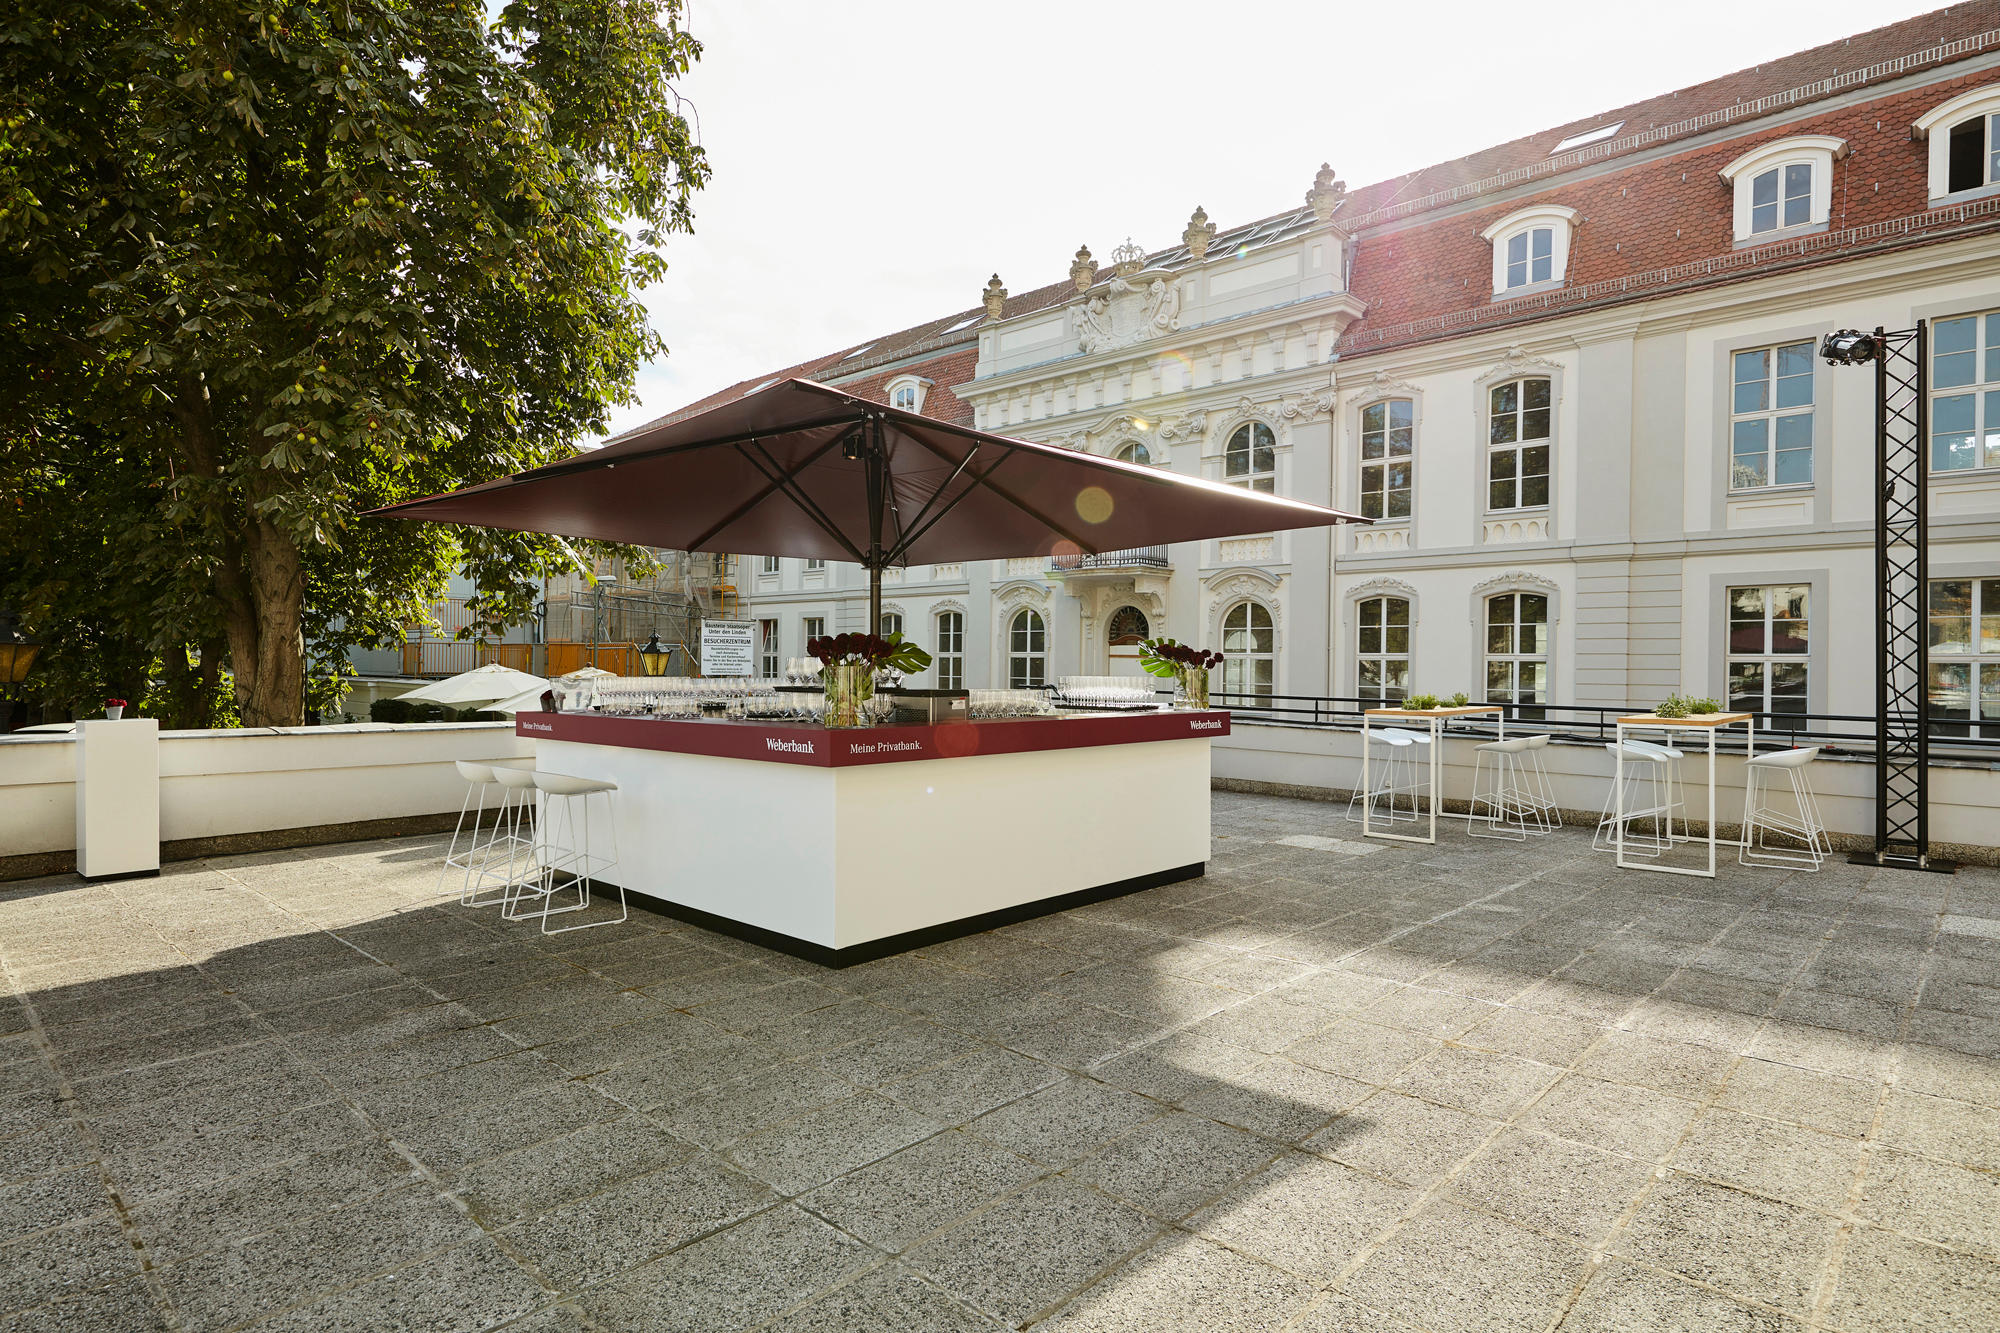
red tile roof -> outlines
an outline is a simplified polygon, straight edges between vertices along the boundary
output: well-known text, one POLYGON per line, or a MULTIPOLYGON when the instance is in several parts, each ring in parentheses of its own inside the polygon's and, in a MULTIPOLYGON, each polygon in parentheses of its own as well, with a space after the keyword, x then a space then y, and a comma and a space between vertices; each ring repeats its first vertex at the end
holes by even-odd
MULTIPOLYGON (((1968 86, 2000 79, 1990 70, 1953 78, 1940 67, 2000 49, 2000 0, 1972 0, 1572 122, 1351 192, 1336 218, 1358 237, 1351 290, 1368 304, 1368 314, 1342 338, 1344 356, 1705 282, 1737 280, 1782 264, 1805 264, 1971 228, 2000 226, 2000 200, 1953 210, 1928 210, 1925 147, 1908 139, 1908 125, 1921 112, 1968 86), (1733 249, 1731 198, 1716 169, 1758 142, 1810 132, 1846 138, 1853 152, 1837 164, 1831 228, 1817 237, 1754 251, 1733 249), (1542 200, 1578 210, 1568 281, 1561 292, 1502 304, 1490 300, 1490 249, 1479 233, 1500 216, 1542 200), (1927 70, 1941 74, 1918 89, 1851 104, 1664 157, 1636 155, 1927 70), (1552 158, 1549 152, 1562 139, 1619 122, 1617 135, 1552 158), (1428 220, 1422 214, 1505 192, 1505 201, 1428 220), (1577 178, 1574 173, 1628 156, 1633 163, 1577 178)), ((976 306, 874 340, 856 357, 847 348, 731 386, 660 419, 671 420, 735 399, 774 377, 799 376, 831 379, 854 391, 877 396, 895 374, 918 373, 935 381, 925 408, 946 420, 969 423, 971 409, 950 390, 971 379, 982 310, 976 306)), ((1003 319, 1059 305, 1076 289, 1068 279, 1008 297, 1003 319)), ((1218 235, 1214 246, 1304 217, 1294 208, 1218 235)), ((1186 262, 1185 250, 1174 246, 1149 258, 1172 268, 1186 262)))

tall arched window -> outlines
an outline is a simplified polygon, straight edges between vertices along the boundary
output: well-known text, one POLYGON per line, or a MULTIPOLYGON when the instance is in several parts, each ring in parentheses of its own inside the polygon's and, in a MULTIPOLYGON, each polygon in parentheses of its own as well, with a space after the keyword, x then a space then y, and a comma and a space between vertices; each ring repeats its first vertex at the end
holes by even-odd
POLYGON ((899 612, 886 611, 881 614, 879 633, 885 637, 891 634, 900 634, 903 630, 903 617, 899 612))
POLYGON ((1370 702, 1400 700, 1408 694, 1410 669, 1410 604, 1405 598, 1375 597, 1361 601, 1357 607, 1357 695, 1370 702))
POLYGON ((1411 516, 1414 429, 1413 404, 1410 399, 1393 399, 1367 406, 1362 413, 1360 492, 1362 515, 1372 519, 1403 519, 1411 516))
POLYGON ((1226 447, 1224 461, 1224 479, 1230 484, 1270 494, 1275 491, 1275 436, 1269 427, 1260 422, 1249 422, 1237 428, 1231 435, 1226 447))
POLYGON ((1549 503, 1551 413, 1551 381, 1540 377, 1508 381, 1493 386, 1489 395, 1489 480, 1488 509, 1494 511, 1546 507, 1549 503))
POLYGON ((1232 696, 1247 696, 1259 702, 1268 702, 1274 689, 1275 673, 1275 632, 1270 611, 1260 603, 1246 600, 1229 609, 1223 619, 1223 646, 1222 691, 1232 696))
POLYGON ((1042 616, 1031 609, 1022 609, 1012 618, 1008 633, 1008 683, 1010 688, 1034 688, 1044 685, 1046 677, 1046 630, 1042 616))
MULTIPOLYGON (((1548 598, 1545 594, 1507 592, 1486 599, 1486 702, 1543 705, 1549 700, 1548 598)), ((1521 709, 1521 717, 1540 717, 1542 709, 1521 709)))
POLYGON ((964 689, 964 615, 957 611, 943 611, 936 616, 936 637, 934 663, 937 689, 964 689))

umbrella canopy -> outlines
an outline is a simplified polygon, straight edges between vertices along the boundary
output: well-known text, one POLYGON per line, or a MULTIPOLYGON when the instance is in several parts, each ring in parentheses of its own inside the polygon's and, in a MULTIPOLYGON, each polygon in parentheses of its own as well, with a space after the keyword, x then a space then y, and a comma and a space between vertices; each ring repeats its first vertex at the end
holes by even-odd
POLYGON ((403 700, 430 702, 451 707, 461 707, 504 699, 533 690, 537 695, 549 685, 543 678, 495 663, 488 664, 432 683, 396 697, 403 700))
POLYGON ((813 380, 789 379, 696 415, 640 428, 579 457, 445 494, 372 511, 380 515, 552 533, 662 548, 856 561, 871 571, 871 617, 879 622, 879 571, 888 566, 1039 555, 1072 556, 1182 541, 1368 521, 1324 507, 949 424, 856 397, 813 380))
POLYGON ((530 688, 512 697, 486 705, 486 711, 514 714, 524 710, 531 711, 539 710, 543 707, 542 700, 547 690, 546 686, 530 688))
POLYGON ((578 682, 612 676, 616 673, 592 666, 586 666, 553 678, 555 680, 569 682, 578 682))

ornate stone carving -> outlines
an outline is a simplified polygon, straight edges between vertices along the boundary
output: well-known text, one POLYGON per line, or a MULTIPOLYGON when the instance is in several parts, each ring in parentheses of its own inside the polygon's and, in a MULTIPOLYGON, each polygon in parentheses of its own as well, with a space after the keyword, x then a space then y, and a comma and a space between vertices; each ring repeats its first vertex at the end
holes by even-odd
POLYGON ((1278 410, 1281 416, 1288 420, 1317 417, 1331 412, 1337 399, 1334 390, 1330 386, 1324 389, 1296 395, 1288 395, 1280 402, 1278 410))
POLYGON ((1198 205, 1191 216, 1187 227, 1182 236, 1183 243, 1187 246, 1192 257, 1197 260, 1203 259, 1217 230, 1202 207, 1198 205))
POLYGON ((1205 431, 1208 414, 1204 411, 1195 411, 1162 423, 1156 433, 1161 441, 1169 444, 1199 439, 1205 431))
POLYGON ((990 279, 983 292, 983 301, 987 318, 996 320, 1001 318, 1008 292, 995 272, 990 279))
POLYGON ((1349 602, 1376 596, 1395 596, 1410 601, 1414 609, 1418 591, 1407 582, 1389 577, 1379 577, 1370 579, 1346 589, 1345 598, 1349 602))
POLYGON ((1125 243, 1115 249, 1112 254, 1116 275, 1121 278, 1129 279, 1143 269, 1146 255, 1144 250, 1136 245, 1128 235, 1125 243))
POLYGON ((1122 264, 1105 288, 1093 292, 1075 308, 1079 347, 1086 354, 1125 348, 1180 329, 1181 289, 1171 274, 1158 270, 1150 278, 1136 273, 1127 274, 1122 264))
POLYGON ((1362 400, 1371 402, 1377 399, 1400 396, 1414 397, 1420 392, 1418 386, 1399 378, 1388 369, 1378 369, 1371 375, 1348 386, 1343 394, 1349 401, 1362 400))
POLYGON ((1243 600, 1254 600, 1270 612, 1274 630, 1282 632, 1284 617, 1284 600, 1281 594, 1282 580, 1262 570, 1237 570, 1210 583, 1208 617, 1211 642, 1220 641, 1222 616, 1230 608, 1243 600))
POLYGON ((1069 269, 1069 273, 1078 293, 1086 293, 1094 283, 1096 271, 1096 264, 1087 246, 1080 246, 1069 269))
POLYGON ((1475 381, 1482 385, 1514 378, 1527 374, 1553 374, 1563 369, 1557 363, 1531 355, 1521 344, 1508 347, 1500 361, 1475 381))
POLYGON ((1559 591, 1559 587, 1554 581, 1528 571, 1509 571, 1478 583, 1472 590, 1476 597, 1491 592, 1518 589, 1527 589, 1552 593, 1559 591))
POLYGON ((1323 162, 1305 199, 1313 211, 1317 220, 1322 223, 1328 222, 1343 201, 1347 188, 1345 182, 1337 179, 1329 164, 1323 162))

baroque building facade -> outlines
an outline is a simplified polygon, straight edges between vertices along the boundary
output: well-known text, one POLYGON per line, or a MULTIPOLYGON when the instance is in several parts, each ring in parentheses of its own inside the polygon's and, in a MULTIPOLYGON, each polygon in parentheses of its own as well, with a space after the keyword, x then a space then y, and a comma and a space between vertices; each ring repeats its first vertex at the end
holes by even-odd
MULTIPOLYGON (((940 656, 925 684, 1004 685, 1136 670, 1135 639, 1161 633, 1230 653, 1226 689, 1270 696, 1394 697, 1406 691, 1555 704, 1646 705, 1675 690, 1774 711, 1868 714, 1874 702, 1874 377, 1820 362, 1815 342, 1834 328, 1930 324, 1933 699, 1939 708, 2000 735, 2000 2, 1956 6, 1352 192, 1323 167, 1297 208, 1225 230, 1197 209, 1173 246, 1074 255, 1065 280, 1012 296, 995 274, 977 307, 733 387, 685 410, 696 411, 797 374, 963 424, 1366 513, 1373 523, 1064 559, 1043 555, 890 571, 883 606, 892 623, 940 656)), ((866 582, 854 567, 750 556, 742 560, 743 615, 758 621, 773 672, 814 633, 862 627, 866 582)))

